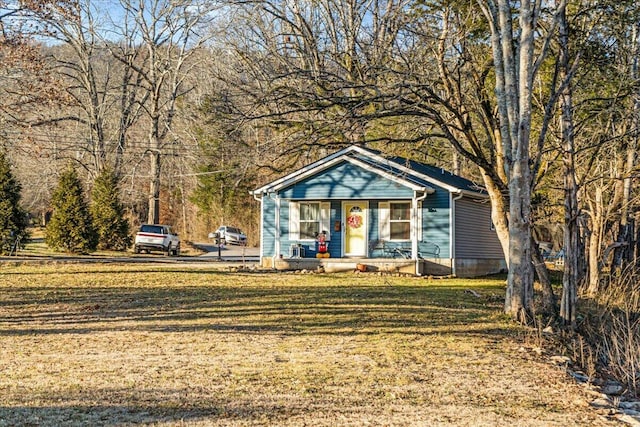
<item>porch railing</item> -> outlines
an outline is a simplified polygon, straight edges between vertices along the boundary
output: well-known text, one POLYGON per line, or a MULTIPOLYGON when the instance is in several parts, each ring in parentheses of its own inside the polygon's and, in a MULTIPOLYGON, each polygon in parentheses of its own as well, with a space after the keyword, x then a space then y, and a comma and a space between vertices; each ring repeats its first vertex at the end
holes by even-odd
MULTIPOLYGON (((380 253, 382 257, 397 258, 410 259, 412 251, 410 246, 391 243, 384 240, 375 240, 370 246, 370 254, 374 257, 376 253, 380 253)), ((430 242, 420 242, 420 249, 418 252, 418 258, 439 258, 440 254, 440 248, 437 244, 430 242)))

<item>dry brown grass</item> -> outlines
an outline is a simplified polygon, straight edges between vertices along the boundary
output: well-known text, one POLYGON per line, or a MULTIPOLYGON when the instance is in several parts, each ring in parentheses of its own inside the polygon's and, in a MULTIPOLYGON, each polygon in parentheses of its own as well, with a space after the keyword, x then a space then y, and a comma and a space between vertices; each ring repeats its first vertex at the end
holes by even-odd
POLYGON ((580 335, 574 338, 573 347, 576 354, 574 358, 590 375, 603 374, 616 380, 626 387, 627 394, 640 398, 640 287, 640 273, 635 265, 631 265, 620 274, 608 276, 603 283, 601 291, 594 297, 584 299, 581 303, 585 314, 579 325, 580 335))
POLYGON ((258 425, 297 426, 429 426, 445 425, 510 426, 565 426, 612 425, 588 406, 587 397, 561 370, 520 349, 523 332, 500 315, 503 280, 490 280, 429 282, 425 279, 352 275, 235 274, 205 270, 184 270, 138 265, 0 266, 0 426, 25 425, 158 425, 235 426, 258 425), (483 294, 481 299, 464 292, 469 287, 483 294))

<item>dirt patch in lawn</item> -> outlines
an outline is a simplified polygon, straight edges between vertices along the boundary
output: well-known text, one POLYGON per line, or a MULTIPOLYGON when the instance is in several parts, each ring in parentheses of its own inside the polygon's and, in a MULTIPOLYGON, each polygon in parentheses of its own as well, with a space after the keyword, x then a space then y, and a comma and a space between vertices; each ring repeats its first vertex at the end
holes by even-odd
POLYGON ((615 425, 588 405, 589 397, 562 371, 531 352, 521 351, 524 331, 501 316, 503 280, 444 280, 431 283, 425 279, 355 275, 232 274, 215 271, 116 265, 9 266, 0 269, 0 426, 25 425, 158 425, 397 426, 472 425, 501 426, 558 426, 615 425), (464 290, 477 290, 479 298, 464 290))

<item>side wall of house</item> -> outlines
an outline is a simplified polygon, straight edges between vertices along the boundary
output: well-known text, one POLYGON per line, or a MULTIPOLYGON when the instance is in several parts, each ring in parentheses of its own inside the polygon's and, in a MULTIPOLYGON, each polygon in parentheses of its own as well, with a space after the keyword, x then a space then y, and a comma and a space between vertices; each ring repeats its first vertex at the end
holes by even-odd
POLYGON ((503 258, 503 254, 499 240, 495 231, 492 227, 491 216, 491 207, 488 201, 474 199, 465 197, 456 201, 455 212, 456 216, 455 221, 455 254, 456 258, 503 258))

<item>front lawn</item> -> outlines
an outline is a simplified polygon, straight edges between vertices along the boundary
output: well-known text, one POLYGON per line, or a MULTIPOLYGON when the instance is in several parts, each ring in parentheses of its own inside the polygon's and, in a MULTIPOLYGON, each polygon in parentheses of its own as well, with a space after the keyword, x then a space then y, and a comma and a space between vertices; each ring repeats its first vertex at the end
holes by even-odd
POLYGON ((323 275, 228 273, 200 268, 111 265, 52 265, 38 266, 0 266, 0 426, 106 425, 289 426, 430 426, 434 425, 549 426, 612 425, 590 408, 581 388, 573 383, 561 369, 553 367, 527 348, 527 333, 501 315, 504 280, 433 280, 362 274, 323 275))

